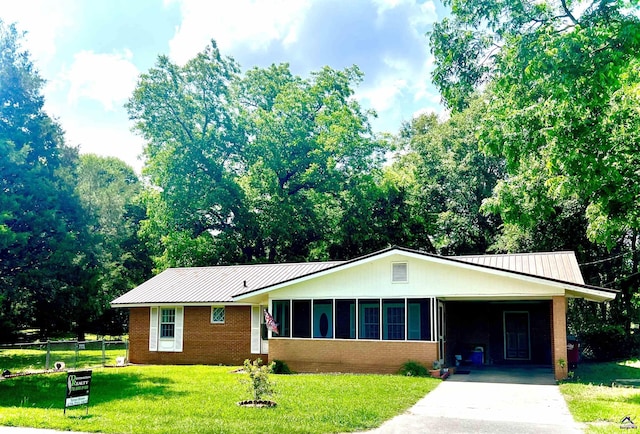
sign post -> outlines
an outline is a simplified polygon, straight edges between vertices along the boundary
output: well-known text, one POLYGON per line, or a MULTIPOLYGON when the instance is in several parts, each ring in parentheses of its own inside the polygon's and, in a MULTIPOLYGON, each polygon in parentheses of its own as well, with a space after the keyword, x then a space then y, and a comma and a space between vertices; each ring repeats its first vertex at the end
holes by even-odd
POLYGON ((86 371, 82 371, 68 372, 65 405, 64 410, 64 414, 66 414, 66 408, 71 407, 85 405, 87 406, 87 415, 89 405, 90 387, 92 375, 91 369, 86 371))

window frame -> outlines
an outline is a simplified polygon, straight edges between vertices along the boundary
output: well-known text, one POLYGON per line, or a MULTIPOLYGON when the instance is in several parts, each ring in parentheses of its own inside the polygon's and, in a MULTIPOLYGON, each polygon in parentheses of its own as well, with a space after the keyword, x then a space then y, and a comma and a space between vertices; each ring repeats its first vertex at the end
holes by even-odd
POLYGON ((211 313, 210 320, 211 324, 225 324, 226 318, 226 310, 225 306, 212 306, 211 309, 211 313), (215 316, 215 312, 222 310, 222 319, 216 319, 215 316))
POLYGON ((382 336, 382 340, 389 341, 406 341, 406 336, 407 324, 406 299, 382 299, 382 325, 383 331, 382 336), (399 319, 394 315, 389 315, 393 312, 395 315, 395 309, 401 310, 400 322, 390 322, 390 318, 394 320, 399 319), (391 331, 397 332, 399 327, 400 337, 391 337, 391 331))
POLYGON ((358 312, 359 316, 358 321, 358 334, 357 332, 358 339, 365 340, 381 340, 381 299, 358 299, 358 312), (377 310, 377 315, 374 315, 369 311, 374 309, 377 310))
POLYGON ((291 338, 291 307, 292 299, 276 299, 272 300, 271 299, 272 315, 278 325, 280 333, 272 333, 272 338, 274 337, 291 338))
POLYGON ((176 307, 161 307, 159 314, 159 338, 167 340, 174 340, 176 336, 176 307), (172 321, 165 320, 165 312, 168 312, 172 310, 172 314, 168 318, 168 319, 172 318, 172 321), (165 330, 166 330, 164 326, 171 326, 170 329, 172 331, 171 335, 165 334, 165 330))

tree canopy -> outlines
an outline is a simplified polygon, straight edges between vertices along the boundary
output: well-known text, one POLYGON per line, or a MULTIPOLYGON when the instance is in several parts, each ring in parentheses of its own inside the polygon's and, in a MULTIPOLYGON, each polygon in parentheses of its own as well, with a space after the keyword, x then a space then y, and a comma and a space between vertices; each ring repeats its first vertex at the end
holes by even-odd
POLYGON ((145 171, 156 189, 146 192, 149 215, 145 230, 159 241, 158 262, 159 266, 265 261, 304 260, 314 257, 325 257, 330 244, 339 242, 332 233, 344 209, 345 189, 350 182, 369 173, 381 160, 383 145, 372 135, 368 118, 373 114, 363 110, 353 98, 354 88, 362 78, 357 66, 340 71, 326 67, 306 79, 293 75, 286 64, 251 69, 241 76, 235 60, 222 56, 213 41, 210 46, 182 67, 161 55, 155 67, 143 75, 127 107, 137 129, 147 141, 145 171))
POLYGON ((52 331, 83 327, 85 315, 96 287, 96 263, 90 234, 87 229, 87 216, 74 192, 74 166, 78 159, 76 150, 65 145, 62 132, 58 124, 43 111, 42 87, 44 83, 33 66, 28 53, 21 48, 21 35, 13 25, 6 25, 0 21, 0 156, 0 183, 3 193, 0 197, 0 324, 0 339, 7 339, 12 332, 27 325, 36 325, 45 336, 52 331))
POLYGON ((504 224, 499 246, 509 249, 525 246, 530 250, 544 248, 545 243, 575 247, 586 261, 591 255, 612 252, 628 251, 627 259, 604 274, 591 283, 613 285, 623 289, 623 297, 611 306, 622 313, 627 330, 636 314, 631 301, 638 284, 638 258, 637 247, 639 223, 640 188, 635 181, 638 168, 640 87, 640 21, 636 1, 522 1, 514 2, 453 0, 446 3, 452 7, 452 17, 436 25, 430 37, 437 65, 433 77, 448 107, 464 113, 476 93, 484 102, 485 120, 478 125, 476 136, 483 152, 506 158, 506 175, 498 182, 492 198, 484 202, 484 211, 500 215, 504 224), (603 276, 618 275, 613 282, 603 276), (555 238, 544 236, 550 229, 555 238))

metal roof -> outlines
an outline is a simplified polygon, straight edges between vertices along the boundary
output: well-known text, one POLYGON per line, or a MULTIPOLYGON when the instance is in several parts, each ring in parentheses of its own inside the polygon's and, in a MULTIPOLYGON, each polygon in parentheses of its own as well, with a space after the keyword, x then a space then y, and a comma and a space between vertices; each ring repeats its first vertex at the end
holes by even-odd
POLYGON ((561 281, 584 285, 585 283, 576 258, 574 252, 543 252, 541 253, 501 254, 489 255, 473 255, 450 257, 454 259, 483 266, 495 268, 542 277, 548 278, 561 281))
MULTIPOLYGON (((490 268, 584 286, 584 282, 574 252, 530 253, 487 255, 453 256, 445 257, 397 247, 387 249, 348 261, 311 262, 299 263, 241 265, 168 269, 111 302, 114 307, 132 305, 165 304, 201 304, 233 302, 233 297, 261 290, 303 277, 327 271, 331 268, 354 263, 393 251, 411 253, 426 257, 438 258, 445 261, 470 263, 481 268, 490 268)), ((605 288, 595 288, 601 290, 605 288)))
POLYGON ((319 271, 338 265, 343 262, 320 262, 242 265, 182 268, 171 268, 164 271, 130 291, 112 301, 111 305, 170 303, 198 303, 231 302, 234 295, 265 287, 319 271))

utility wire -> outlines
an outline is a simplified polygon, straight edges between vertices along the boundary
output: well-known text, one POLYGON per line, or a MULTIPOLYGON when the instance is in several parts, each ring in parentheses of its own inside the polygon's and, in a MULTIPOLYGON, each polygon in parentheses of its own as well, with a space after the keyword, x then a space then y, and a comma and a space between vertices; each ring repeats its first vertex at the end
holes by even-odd
POLYGON ((640 272, 637 272, 632 274, 618 278, 615 279, 611 281, 607 282, 603 284, 597 285, 596 286, 606 287, 611 284, 616 283, 620 283, 630 278, 640 274, 640 272))
POLYGON ((636 250, 632 250, 625 252, 606 258, 590 262, 584 263, 579 264, 579 266, 586 266, 593 265, 613 260, 631 253, 638 251, 638 249, 634 249, 636 250))

